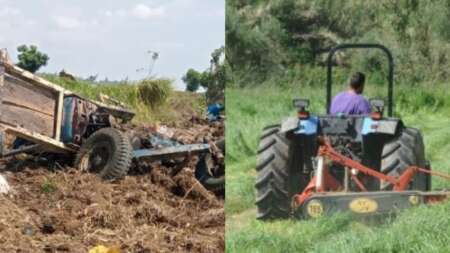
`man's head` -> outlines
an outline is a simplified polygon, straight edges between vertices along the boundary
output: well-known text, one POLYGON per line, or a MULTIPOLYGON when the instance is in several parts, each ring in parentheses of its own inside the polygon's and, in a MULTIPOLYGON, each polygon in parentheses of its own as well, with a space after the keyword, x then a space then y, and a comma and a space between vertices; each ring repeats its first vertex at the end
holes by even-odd
POLYGON ((360 94, 363 92, 364 88, 365 80, 365 76, 364 74, 360 72, 355 72, 357 73, 354 73, 350 80, 350 86, 353 91, 355 91, 355 93, 360 94))

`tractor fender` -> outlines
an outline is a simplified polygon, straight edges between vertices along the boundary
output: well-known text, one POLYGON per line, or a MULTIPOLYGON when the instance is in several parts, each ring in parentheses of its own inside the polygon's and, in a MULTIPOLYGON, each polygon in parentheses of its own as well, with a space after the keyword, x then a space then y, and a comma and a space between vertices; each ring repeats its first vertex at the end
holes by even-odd
POLYGON ((296 117, 288 117, 282 121, 281 126, 280 132, 281 134, 285 134, 291 132, 292 132, 298 128, 299 124, 299 119, 296 117))
POLYGON ((285 134, 289 133, 293 133, 297 135, 314 135, 318 133, 319 120, 317 116, 311 116, 307 119, 299 119, 296 117, 290 117, 284 120, 281 125, 281 133, 285 134))
POLYGON ((373 119, 369 117, 365 117, 363 121, 363 124, 361 133, 362 135, 375 134, 379 133, 380 134, 384 134, 395 135, 399 126, 401 125, 401 121, 397 119, 393 119, 373 120, 373 119))
POLYGON ((309 135, 307 136, 315 135, 318 133, 319 125, 319 118, 316 116, 310 116, 306 119, 303 119, 299 120, 297 129, 294 133, 297 135, 309 135))

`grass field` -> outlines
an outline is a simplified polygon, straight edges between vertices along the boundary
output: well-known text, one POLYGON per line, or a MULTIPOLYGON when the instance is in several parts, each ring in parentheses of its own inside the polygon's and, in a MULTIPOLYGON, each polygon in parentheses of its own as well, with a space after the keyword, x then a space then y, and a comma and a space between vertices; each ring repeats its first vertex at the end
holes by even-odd
MULTIPOLYGON (((377 225, 366 225, 352 220, 344 215, 339 215, 306 221, 289 220, 270 222, 260 222, 255 219, 254 192, 255 167, 256 161, 255 153, 261 129, 266 125, 280 122, 282 118, 295 114, 291 100, 298 97, 312 99, 311 111, 324 113, 325 92, 322 88, 302 87, 292 88, 226 89, 227 124, 226 131, 227 149, 226 224, 226 252, 450 252, 450 203, 415 208, 403 212, 396 218, 377 225)), ((421 129, 425 140, 427 159, 431 161, 433 169, 450 173, 450 161, 448 157, 450 150, 450 91, 444 84, 436 85, 411 87, 404 85, 396 88, 396 115, 402 118, 407 125, 421 129)), ((385 89, 368 87, 367 97, 378 97, 384 95, 385 89)), ((450 184, 438 178, 433 178, 433 188, 450 188, 450 184)))

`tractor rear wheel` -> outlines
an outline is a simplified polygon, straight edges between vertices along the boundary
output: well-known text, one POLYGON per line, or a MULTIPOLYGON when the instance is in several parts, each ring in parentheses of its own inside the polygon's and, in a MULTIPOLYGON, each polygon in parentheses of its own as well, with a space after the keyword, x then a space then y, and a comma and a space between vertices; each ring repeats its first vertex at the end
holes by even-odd
POLYGON ((298 145, 286 138, 280 131, 280 125, 273 125, 265 128, 261 134, 259 147, 257 153, 257 164, 256 168, 257 172, 256 183, 256 192, 257 218, 262 220, 266 220, 289 217, 291 213, 291 199, 301 186, 301 181, 302 156, 298 145))
MULTIPOLYGON (((385 144, 382 153, 381 172, 387 175, 397 177, 401 175, 409 166, 415 166, 423 168, 427 167, 427 163, 425 159, 425 150, 422 136, 419 130, 412 128, 405 128, 401 131, 400 135, 393 140, 385 144)), ((408 190, 416 190, 425 191, 431 188, 430 179, 429 175, 422 173, 417 173, 410 185, 408 190)), ((383 181, 380 185, 380 190, 392 190, 392 185, 383 181)))
POLYGON ((103 128, 92 134, 82 145, 75 158, 75 166, 82 170, 99 174, 104 180, 119 180, 126 176, 132 163, 132 147, 128 136, 116 129, 112 128, 103 128))

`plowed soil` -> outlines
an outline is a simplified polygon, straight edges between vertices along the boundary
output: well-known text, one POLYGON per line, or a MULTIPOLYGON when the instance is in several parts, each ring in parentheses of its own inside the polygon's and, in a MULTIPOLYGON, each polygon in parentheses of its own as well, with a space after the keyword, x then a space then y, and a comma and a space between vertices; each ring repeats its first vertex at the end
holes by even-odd
MULTIPOLYGON (((122 252, 148 253, 153 252, 224 252, 224 222, 223 199, 205 190, 194 178, 195 157, 174 177, 170 176, 170 167, 164 166, 157 162, 146 166, 131 174, 121 181, 113 183, 103 181, 95 175, 81 172, 67 166, 62 166, 53 170, 47 166, 35 162, 28 156, 3 161, 0 167, 0 173, 6 177, 12 189, 8 195, 0 195, 0 252, 86 252, 93 247, 100 244, 109 247, 118 246, 122 252)), ((187 123, 182 128, 173 129, 175 137, 189 144, 207 136, 213 139, 223 136, 223 126, 209 126, 203 121, 191 124, 187 123)), ((138 132, 154 131, 154 127, 139 127, 138 132)))

